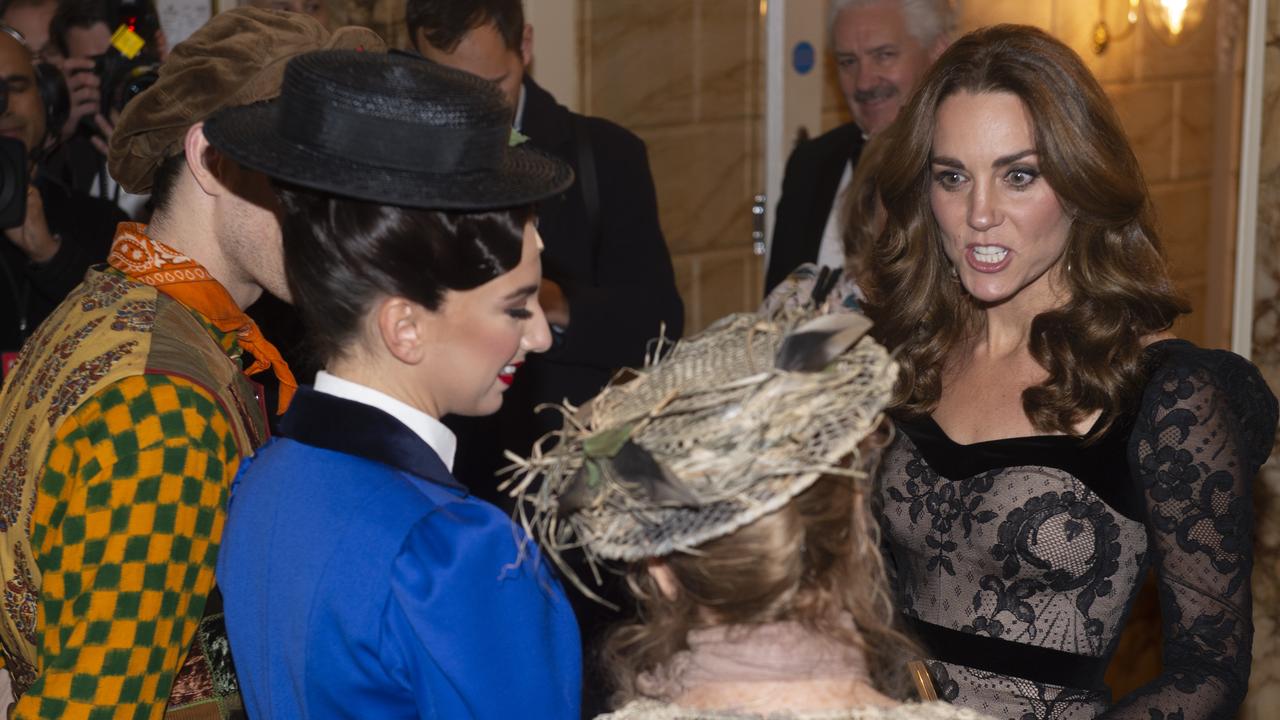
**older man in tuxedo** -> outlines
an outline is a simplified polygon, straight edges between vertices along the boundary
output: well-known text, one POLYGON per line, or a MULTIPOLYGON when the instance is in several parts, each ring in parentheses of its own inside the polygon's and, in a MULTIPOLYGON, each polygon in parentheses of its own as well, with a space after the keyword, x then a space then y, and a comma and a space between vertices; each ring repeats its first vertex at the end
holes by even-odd
POLYGON ((766 295, 800 264, 811 263, 837 268, 843 267, 841 203, 837 201, 850 182, 865 141, 890 125, 926 70, 948 45, 955 18, 947 0, 832 0, 829 24, 830 42, 836 61, 840 86, 854 120, 797 145, 786 167, 766 269, 766 295))

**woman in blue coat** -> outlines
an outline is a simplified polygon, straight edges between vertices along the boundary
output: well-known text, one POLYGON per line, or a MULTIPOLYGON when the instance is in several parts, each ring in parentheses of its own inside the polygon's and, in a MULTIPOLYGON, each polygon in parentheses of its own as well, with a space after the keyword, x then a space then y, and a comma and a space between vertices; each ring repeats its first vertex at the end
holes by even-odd
POLYGON ((581 659, 572 611, 545 563, 520 559, 520 536, 499 510, 475 498, 450 474, 455 439, 439 420, 446 414, 481 415, 496 412, 526 355, 547 349, 551 337, 538 302, 540 241, 532 221, 532 203, 566 188, 573 176, 563 162, 508 144, 510 117, 497 90, 480 79, 407 56, 328 51, 300 56, 289 64, 278 101, 219 114, 205 125, 211 144, 242 165, 271 176, 279 201, 289 287, 325 369, 295 397, 275 440, 240 472, 217 566, 232 651, 249 713, 254 718, 577 718, 581 659))

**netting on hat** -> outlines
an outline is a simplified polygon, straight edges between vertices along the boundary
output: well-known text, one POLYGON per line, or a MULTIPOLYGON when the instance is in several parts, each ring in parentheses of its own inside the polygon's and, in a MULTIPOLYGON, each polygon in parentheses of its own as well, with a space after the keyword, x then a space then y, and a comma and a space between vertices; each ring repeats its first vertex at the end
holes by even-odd
POLYGON ((862 439, 875 429, 896 379, 897 367, 885 349, 866 336, 818 372, 785 372, 774 369, 774 357, 788 332, 811 315, 791 313, 775 320, 754 314, 731 315, 679 345, 666 357, 627 382, 609 386, 584 409, 562 408, 566 420, 557 445, 543 455, 537 448, 529 459, 516 459, 517 473, 504 484, 517 499, 517 515, 527 531, 556 562, 565 549, 582 547, 593 566, 598 559, 631 561, 695 549, 699 544, 727 534, 786 504, 823 474, 860 475, 856 464, 848 464, 862 439), (620 433, 645 450, 688 494, 683 502, 661 502, 626 478, 607 473, 596 477, 587 504, 566 514, 560 504, 588 461, 594 441, 620 433))

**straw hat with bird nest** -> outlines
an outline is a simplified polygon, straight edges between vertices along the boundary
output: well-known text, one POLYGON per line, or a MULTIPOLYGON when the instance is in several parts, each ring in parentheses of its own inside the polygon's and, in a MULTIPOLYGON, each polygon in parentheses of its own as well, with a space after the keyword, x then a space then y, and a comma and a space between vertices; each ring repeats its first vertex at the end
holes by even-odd
POLYGON ((516 515, 526 531, 581 590, 595 597, 560 557, 567 549, 582 548, 599 583, 599 560, 635 561, 680 552, 695 552, 700 544, 732 532, 781 507, 824 475, 866 476, 856 461, 860 442, 877 428, 897 377, 897 366, 885 349, 866 334, 872 323, 860 314, 823 315, 808 302, 799 309, 784 309, 773 315, 737 314, 724 318, 642 370, 623 372, 584 408, 561 407, 566 419, 555 446, 544 453, 539 442, 528 459, 514 457, 514 474, 502 484, 517 500, 516 515))

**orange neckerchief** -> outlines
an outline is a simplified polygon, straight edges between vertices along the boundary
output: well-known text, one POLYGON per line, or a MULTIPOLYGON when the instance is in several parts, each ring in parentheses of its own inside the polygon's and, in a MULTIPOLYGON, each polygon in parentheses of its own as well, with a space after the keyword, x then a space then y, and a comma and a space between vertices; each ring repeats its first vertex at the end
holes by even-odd
POLYGON ((133 280, 153 287, 202 315, 221 331, 236 334, 238 344, 253 355, 255 361, 243 372, 252 375, 271 367, 280 383, 278 413, 283 415, 298 385, 295 378, 276 347, 265 338, 256 323, 239 308, 226 289, 196 261, 146 236, 146 226, 140 223, 120 223, 108 259, 108 264, 133 280))

